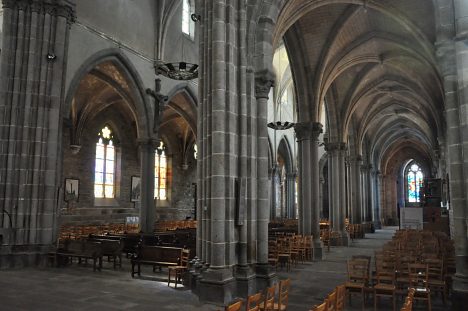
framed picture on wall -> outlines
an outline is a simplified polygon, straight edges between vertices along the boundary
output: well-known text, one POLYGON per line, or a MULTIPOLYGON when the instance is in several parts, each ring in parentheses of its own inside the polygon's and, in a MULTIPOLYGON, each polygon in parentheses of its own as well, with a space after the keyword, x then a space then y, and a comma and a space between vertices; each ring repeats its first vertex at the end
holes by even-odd
POLYGON ((67 178, 65 180, 64 199, 64 200, 68 202, 73 201, 77 202, 78 201, 79 193, 79 179, 67 178))
POLYGON ((136 202, 140 201, 141 191, 141 181, 140 177, 136 176, 132 176, 131 179, 131 199, 130 197, 131 202, 136 202))

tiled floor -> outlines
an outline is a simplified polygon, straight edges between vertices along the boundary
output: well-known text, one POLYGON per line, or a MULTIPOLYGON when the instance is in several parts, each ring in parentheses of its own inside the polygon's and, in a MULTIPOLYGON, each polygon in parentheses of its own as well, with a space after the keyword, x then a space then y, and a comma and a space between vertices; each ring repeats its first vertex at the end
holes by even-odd
MULTIPOLYGON (((48 268, 36 269, 32 268, 17 270, 0 271, 0 310, 141 310, 221 310, 218 306, 200 304, 197 299, 189 290, 168 288, 165 281, 166 275, 165 270, 160 274, 153 274, 150 267, 144 267, 146 277, 131 279, 128 265, 121 270, 114 271, 111 264, 105 263, 104 269, 100 272, 93 272, 91 267, 82 267, 75 265, 64 268, 48 268)), ((288 311, 299 310, 303 311, 322 301, 329 292, 337 285, 345 281, 346 275, 345 260, 356 254, 373 254, 375 250, 381 248, 384 242, 391 238, 394 230, 390 229, 381 230, 374 234, 368 234, 365 239, 354 241, 350 247, 340 247, 332 248, 330 252, 325 252, 325 257, 323 261, 300 264, 290 272, 278 271, 279 278, 291 277, 292 282, 288 311)), ((433 311, 450 310, 449 306, 443 306, 438 298, 433 301, 433 311)), ((352 308, 347 306, 347 310, 360 310, 360 302, 357 296, 352 308)), ((388 301, 383 300, 379 310, 391 310, 388 301)), ((421 303, 416 306, 416 310, 427 310, 426 306, 421 303)), ((367 301, 367 310, 373 310, 373 302, 367 301)), ((402 306, 402 300, 397 303, 397 310, 402 306)))

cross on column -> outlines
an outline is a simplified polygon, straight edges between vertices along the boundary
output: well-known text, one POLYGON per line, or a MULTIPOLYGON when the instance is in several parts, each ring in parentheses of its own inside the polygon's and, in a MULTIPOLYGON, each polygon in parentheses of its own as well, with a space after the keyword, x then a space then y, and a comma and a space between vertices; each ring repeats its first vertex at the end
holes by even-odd
POLYGON ((150 89, 151 88, 146 89, 146 93, 152 97, 155 101, 154 120, 153 133, 157 133, 159 129, 160 124, 163 110, 168 100, 168 96, 161 94, 161 80, 159 79, 155 79, 155 88, 154 90, 150 89))

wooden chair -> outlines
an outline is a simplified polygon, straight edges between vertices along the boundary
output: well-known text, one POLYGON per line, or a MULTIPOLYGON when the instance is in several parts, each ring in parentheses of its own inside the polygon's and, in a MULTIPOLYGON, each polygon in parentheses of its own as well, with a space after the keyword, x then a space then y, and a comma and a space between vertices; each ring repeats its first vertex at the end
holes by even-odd
POLYGON ((395 278, 395 274, 394 270, 377 270, 377 276, 376 283, 373 288, 374 292, 374 310, 377 310, 377 304, 380 297, 392 297, 393 311, 395 311, 396 305, 396 293, 395 278))
POLYGON ((429 288, 428 283, 429 272, 427 264, 414 263, 409 265, 409 274, 410 288, 415 288, 414 295, 414 300, 422 300, 427 301, 428 306, 428 310, 431 311, 431 293, 429 288))
POLYGON ((326 300, 321 304, 320 305, 316 305, 309 311, 328 311, 327 306, 327 302, 326 300))
POLYGON ((327 297, 326 299, 327 305, 327 311, 336 311, 337 309, 337 294, 336 289, 330 293, 327 297))
POLYGON ((442 295, 444 305, 446 304, 447 296, 447 285, 444 271, 443 260, 439 259, 426 259, 425 261, 428 265, 428 274, 429 272, 428 281, 428 286, 432 292, 440 292, 442 295))
POLYGON ((182 252, 180 260, 180 265, 174 266, 169 266, 168 269, 168 286, 170 286, 171 278, 173 274, 174 276, 174 280, 175 286, 173 287, 177 288, 177 284, 182 282, 181 281, 185 274, 188 268, 188 263, 190 254, 190 250, 186 249, 183 249, 182 252))
POLYGON ((368 261, 361 259, 356 259, 352 260, 348 260, 347 265, 348 273, 348 280, 345 284, 346 289, 349 300, 351 305, 351 293, 360 293, 362 297, 362 309, 364 310, 365 306, 366 292, 365 292, 368 287, 369 276, 368 267, 368 261))
POLYGON ((269 241, 268 252, 268 260, 269 264, 275 267, 275 270, 277 270, 278 265, 279 261, 279 257, 278 246, 276 241, 269 241))
POLYGON ((336 295, 337 293, 336 300, 336 311, 344 311, 345 305, 346 289, 345 285, 340 285, 336 287, 336 295))
POLYGON ((241 311, 242 306, 243 302, 244 301, 240 300, 225 307, 225 311, 241 311))
POLYGON ((261 292, 258 293, 253 295, 248 296, 246 304, 246 311, 259 311, 260 309, 261 302, 262 296, 261 292))
POLYGON ((313 237, 312 235, 308 235, 303 237, 303 245, 305 252, 305 256, 306 260, 311 261, 313 260, 313 250, 314 252, 313 245, 313 237))
POLYGON ((291 252, 291 246, 287 238, 286 238, 279 240, 279 247, 278 256, 279 262, 281 266, 286 265, 287 272, 288 271, 290 271, 291 263, 292 259, 291 252))
POLYGON ((279 285, 278 296, 278 303, 274 303, 274 307, 273 310, 276 311, 283 311, 287 309, 288 301, 290 286, 290 278, 280 281, 279 285))
POLYGON ((410 288, 408 292, 408 294, 405 300, 405 302, 403 306, 400 311, 412 311, 413 300, 414 296, 415 290, 414 288, 410 288))
POLYGON ((277 288, 277 284, 274 284, 274 285, 266 289, 264 302, 261 306, 260 304, 260 310, 265 311, 274 311, 276 288, 277 288))

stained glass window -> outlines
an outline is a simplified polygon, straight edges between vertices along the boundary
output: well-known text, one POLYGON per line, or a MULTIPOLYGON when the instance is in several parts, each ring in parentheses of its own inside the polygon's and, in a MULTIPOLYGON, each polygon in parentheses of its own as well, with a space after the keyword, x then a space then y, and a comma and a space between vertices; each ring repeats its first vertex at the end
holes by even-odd
POLYGON ((167 200, 167 159, 165 151, 165 147, 162 141, 161 142, 155 153, 155 183, 154 194, 155 198, 162 200, 167 200))
POLYGON ((408 202, 413 203, 421 202, 420 201, 420 190, 422 186, 423 180, 423 174, 419 166, 415 163, 413 163, 409 168, 407 172, 407 180, 408 198, 408 202))
POLYGON ((115 164, 115 151, 112 132, 108 126, 105 126, 98 134, 98 141, 96 144, 95 173, 94 192, 96 198, 114 198, 114 186, 115 164))

